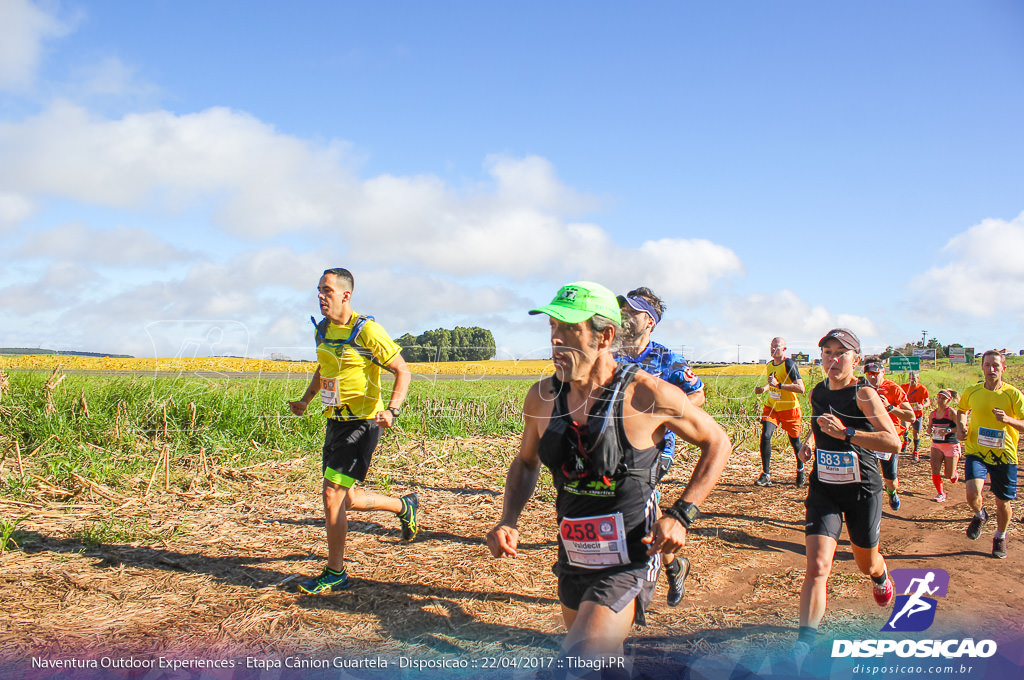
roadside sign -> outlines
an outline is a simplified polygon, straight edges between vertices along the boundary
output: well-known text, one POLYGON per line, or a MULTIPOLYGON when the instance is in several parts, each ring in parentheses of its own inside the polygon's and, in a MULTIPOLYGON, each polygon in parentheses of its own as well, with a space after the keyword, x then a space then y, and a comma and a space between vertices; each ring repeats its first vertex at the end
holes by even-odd
POLYGON ((935 361, 936 357, 936 350, 932 348, 919 349, 913 349, 913 356, 935 361))
POLYGON ((951 364, 960 363, 967 363, 967 357, 965 348, 958 346, 952 346, 949 350, 949 360, 951 364))
MULTIPOLYGON (((808 363, 809 359, 809 355, 806 353, 792 353, 791 357, 795 362, 800 363, 808 363)), ((1021 353, 1024 354, 1024 352, 1021 353)))
POLYGON ((915 356, 911 357, 905 356, 891 356, 889 359, 889 368, 890 372, 920 371, 920 357, 915 356))

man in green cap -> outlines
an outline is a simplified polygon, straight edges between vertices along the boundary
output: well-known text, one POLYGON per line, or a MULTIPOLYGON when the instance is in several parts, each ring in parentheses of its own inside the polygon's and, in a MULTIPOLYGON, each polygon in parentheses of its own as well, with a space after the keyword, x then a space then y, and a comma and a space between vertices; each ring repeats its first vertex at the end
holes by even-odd
POLYGON ((691 404, 681 390, 640 370, 635 364, 619 365, 614 356, 619 340, 621 318, 615 294, 599 284, 583 281, 563 286, 550 304, 529 312, 548 315, 555 375, 533 384, 524 402, 525 425, 518 454, 507 473, 502 518, 486 537, 493 557, 517 556, 519 516, 534 490, 542 464, 550 469, 556 491, 556 513, 559 523, 558 592, 567 633, 563 646, 565 670, 602 668, 607 678, 624 668, 623 643, 633 623, 643 624, 661 564, 661 554, 678 551, 685 543, 687 530, 720 476, 732 449, 724 430, 705 412, 691 404), (701 454, 682 496, 659 516, 655 496, 661 442, 669 431, 700 448, 701 454))

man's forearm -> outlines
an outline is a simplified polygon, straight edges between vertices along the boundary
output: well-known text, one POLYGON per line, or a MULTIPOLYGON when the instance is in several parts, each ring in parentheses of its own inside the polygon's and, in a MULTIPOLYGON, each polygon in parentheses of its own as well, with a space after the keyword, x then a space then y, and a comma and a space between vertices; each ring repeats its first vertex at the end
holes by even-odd
POLYGON ((318 366, 300 401, 308 405, 308 404, 313 398, 319 390, 320 376, 320 370, 318 366))
POLYGON ((513 460, 507 473, 502 514, 500 524, 515 527, 526 503, 534 492, 539 475, 539 465, 531 468, 518 457, 513 460))

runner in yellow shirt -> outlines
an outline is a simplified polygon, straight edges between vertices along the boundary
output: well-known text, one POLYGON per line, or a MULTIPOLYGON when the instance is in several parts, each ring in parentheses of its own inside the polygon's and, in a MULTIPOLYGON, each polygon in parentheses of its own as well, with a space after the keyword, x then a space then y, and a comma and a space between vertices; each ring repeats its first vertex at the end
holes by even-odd
POLYGON ((985 380, 966 389, 960 400, 957 413, 957 438, 964 442, 965 479, 967 503, 976 512, 965 533, 970 540, 977 539, 988 515, 983 507, 981 494, 986 477, 991 476, 991 490, 996 500, 997 528, 993 541, 992 556, 998 558, 1006 558, 1006 532, 1012 517, 1011 501, 1016 499, 1018 458, 1017 449, 1020 432, 1024 432, 1024 397, 1018 389, 1001 381, 1006 365, 1002 352, 990 350, 982 355, 982 368, 985 380))
POLYGON ((372 318, 354 312, 350 303, 355 280, 346 268, 325 270, 318 284, 319 305, 324 318, 316 327, 315 341, 319 365, 301 400, 289 402, 291 413, 301 417, 316 394, 320 395, 327 421, 322 463, 328 551, 327 563, 321 575, 300 583, 299 590, 307 594, 318 594, 347 589, 351 584, 344 565, 344 554, 347 532, 347 510, 382 510, 396 513, 400 522, 403 540, 413 540, 418 530, 417 517, 418 499, 415 493, 396 498, 358 489, 355 484, 364 480, 382 431, 394 425, 408 390, 411 375, 398 347, 372 318), (380 375, 383 368, 394 375, 394 385, 386 410, 381 399, 380 375))

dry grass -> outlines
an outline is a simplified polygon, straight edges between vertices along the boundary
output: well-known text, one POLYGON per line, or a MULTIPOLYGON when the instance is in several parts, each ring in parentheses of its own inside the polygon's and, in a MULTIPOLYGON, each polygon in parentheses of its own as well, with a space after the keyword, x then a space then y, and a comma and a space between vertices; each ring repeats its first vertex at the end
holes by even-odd
MULTIPOLYGON (((298 578, 318 573, 325 555, 318 466, 311 458, 298 457, 239 468, 214 468, 187 491, 168 491, 158 482, 144 495, 145 479, 127 487, 138 492, 109 495, 87 483, 61 490, 35 484, 26 500, 0 499, 0 513, 20 519, 17 549, 0 554, 0 660, 94 654, 203 656, 366 655, 429 657, 438 654, 542 658, 557 653, 562 629, 551 566, 555 553, 552 490, 544 479, 522 516, 521 554, 516 560, 492 560, 482 538, 500 514, 504 474, 516 445, 516 436, 393 441, 381 450, 365 487, 397 495, 416 490, 423 509, 420 538, 413 544, 401 543, 394 515, 360 512, 350 522, 347 563, 355 588, 325 597, 300 597, 293 589, 298 578), (457 470, 445 463, 471 449, 481 464, 457 470)), ((682 606, 673 610, 664 604, 664 582, 659 585, 646 627, 631 639, 639 670, 652 676, 680 659, 746 655, 792 642, 803 573, 802 539, 803 491, 783 482, 765 490, 750 485, 759 470, 756 453, 737 452, 686 547, 694 567, 682 606)), ((829 585, 830 609, 822 630, 851 629, 878 630, 885 616, 866 596, 869 586, 843 551, 829 585)), ((670 500, 679 494, 697 456, 683 453, 663 492, 670 500)), ((961 511, 949 504, 929 528, 961 532, 961 511)), ((883 547, 886 552, 907 549, 910 541, 893 535, 883 547)), ((1009 610, 1005 620, 988 620, 989 627, 1018 626, 1009 610)), ((791 461, 783 457, 778 473, 791 471, 791 461)))

